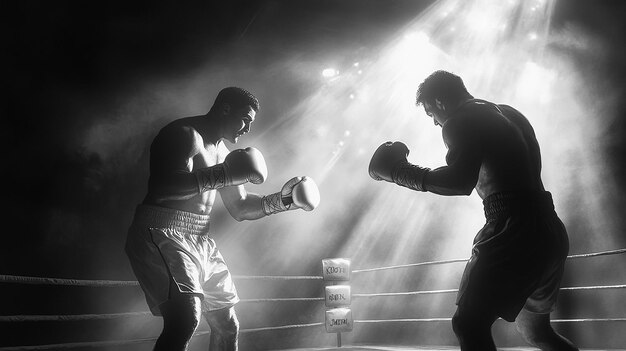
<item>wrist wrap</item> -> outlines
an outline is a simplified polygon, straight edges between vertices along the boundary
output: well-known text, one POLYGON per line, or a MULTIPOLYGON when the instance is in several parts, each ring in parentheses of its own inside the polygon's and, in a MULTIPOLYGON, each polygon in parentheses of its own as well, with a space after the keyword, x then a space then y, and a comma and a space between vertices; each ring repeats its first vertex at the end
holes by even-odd
POLYGON ((222 188, 227 186, 226 173, 226 164, 218 164, 211 167, 202 168, 195 171, 194 172, 197 180, 199 193, 205 192, 209 190, 218 189, 222 188))
POLYGON ((278 192, 273 194, 267 195, 262 197, 262 205, 264 213, 268 216, 272 214, 289 210, 293 201, 291 197, 282 198, 282 192, 278 192))
POLYGON ((393 170, 391 175, 394 182, 399 185, 405 187, 415 190, 420 191, 426 191, 424 187, 424 180, 425 176, 430 170, 430 168, 421 167, 416 165, 411 164, 406 161, 402 161, 393 170))

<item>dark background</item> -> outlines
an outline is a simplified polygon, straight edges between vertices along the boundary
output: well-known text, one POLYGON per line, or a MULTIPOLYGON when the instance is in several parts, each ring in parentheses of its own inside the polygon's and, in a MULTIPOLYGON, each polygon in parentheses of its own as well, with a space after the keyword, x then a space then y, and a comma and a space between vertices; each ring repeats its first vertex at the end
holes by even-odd
MULTIPOLYGON (((307 61, 358 48, 366 50, 384 43, 386 33, 400 28, 433 2, 427 1, 324 0, 320 1, 209 1, 180 4, 172 2, 132 2, 25 1, 3 6, 3 83, 2 171, 5 187, 0 274, 85 279, 135 280, 122 252, 126 229, 132 217, 134 207, 145 194, 147 174, 147 145, 163 122, 180 116, 175 95, 162 98, 175 104, 169 109, 154 109, 161 105, 154 96, 140 99, 131 110, 121 108, 128 97, 147 87, 162 85, 169 81, 192 80, 199 68, 212 65, 241 73, 233 74, 239 82, 271 77, 264 69, 285 56, 307 61), (110 158, 85 146, 84 138, 89 135, 123 141, 122 145, 110 146, 118 155, 110 158), (113 119, 132 119, 132 113, 154 116, 154 123, 130 123, 127 129, 93 130, 113 119), (132 138, 117 138, 115 133, 127 133, 132 138)), ((611 51, 601 57, 574 52, 570 53, 583 77, 589 77, 589 89, 603 89, 622 97, 614 112, 616 116, 603 136, 611 167, 603 171, 609 176, 624 180, 626 155, 625 104, 626 49, 625 4, 621 1, 561 1, 557 2, 552 27, 559 28, 573 23, 604 42, 611 51)), ((135 304, 138 293, 134 288, 107 289, 43 287, 1 283, 0 312, 4 315, 24 314, 107 313, 146 309, 135 304)), ((113 329, 114 322, 72 323, 60 329, 55 323, 35 323, 15 325, 0 323, 2 346, 106 339, 101 331, 113 329)), ((271 113, 307 95, 312 87, 280 76, 263 91, 255 91, 264 105, 266 121, 256 129, 262 134, 271 128, 271 113)), ((262 349, 309 345, 302 334, 283 339, 262 333, 242 336, 242 345, 262 349)), ((207 112, 218 88, 211 81, 181 85, 181 95, 197 86, 207 91, 206 100, 197 97, 187 110, 198 115, 207 112)), ((262 267, 240 267, 239 274, 273 274, 262 267)), ((155 336, 158 328, 148 330, 127 336, 137 338, 155 336)), ((256 287, 242 282, 240 289, 245 296, 256 287)), ((318 285, 305 283, 301 291, 320 290, 318 285)), ((272 314, 272 307, 246 313, 272 314)), ((223 211, 215 214, 217 220, 229 221, 223 211)), ((317 274, 313 268, 311 272, 292 271, 285 274, 317 274)), ((623 181, 616 192, 624 195, 623 181)), ((124 339, 122 332, 109 338, 124 339)), ((626 229, 622 217, 619 227, 626 229)))

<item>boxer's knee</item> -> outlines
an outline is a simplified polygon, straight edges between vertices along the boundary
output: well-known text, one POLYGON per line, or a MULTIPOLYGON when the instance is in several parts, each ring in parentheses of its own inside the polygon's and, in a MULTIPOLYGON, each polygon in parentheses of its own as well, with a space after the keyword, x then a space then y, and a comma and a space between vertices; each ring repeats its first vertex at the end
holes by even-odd
POLYGON ((164 323, 164 333, 168 334, 168 337, 180 340, 190 340, 193 334, 199 325, 201 318, 201 301, 199 297, 195 296, 180 296, 165 303, 161 307, 164 323))
POLYGON ((516 328, 526 342, 536 347, 540 347, 543 345, 553 343, 553 340, 557 339, 557 335, 550 324, 549 314, 540 314, 529 312, 523 309, 516 318, 516 328))
POLYGON ((452 319, 452 329, 459 339, 471 339, 475 338, 479 335, 482 336, 490 334, 491 325, 498 318, 485 311, 471 310, 462 308, 458 308, 452 319))
POLYGON ((204 313, 206 319, 210 327, 212 332, 220 335, 225 338, 236 338, 239 332, 239 322, 233 307, 222 309, 215 311, 211 311, 204 313))
POLYGON ((470 329, 470 325, 471 321, 469 321, 465 315, 461 313, 457 310, 453 317, 451 322, 452 324, 452 328, 455 334, 460 338, 465 336, 471 333, 470 329))

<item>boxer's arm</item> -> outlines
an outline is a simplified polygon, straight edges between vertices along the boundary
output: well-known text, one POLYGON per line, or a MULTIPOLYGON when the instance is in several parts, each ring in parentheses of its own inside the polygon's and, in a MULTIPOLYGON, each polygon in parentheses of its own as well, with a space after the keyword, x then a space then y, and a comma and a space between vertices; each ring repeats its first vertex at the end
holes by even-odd
POLYGON ((238 221, 259 219, 267 215, 263 210, 263 203, 262 205, 263 196, 253 193, 248 192, 242 184, 241 186, 228 187, 220 189, 219 193, 226 208, 229 213, 234 219, 238 221))
POLYGON ((310 178, 305 176, 303 177, 293 177, 283 185, 280 191, 264 196, 247 192, 243 186, 233 187, 220 189, 219 192, 226 207, 232 217, 238 221, 248 220, 252 220, 273 214, 292 210, 301 209, 305 211, 313 211, 319 204, 320 200, 320 196, 318 188, 315 182, 310 178))
POLYGON ((444 127, 442 131, 444 141, 448 149, 446 160, 447 166, 437 168, 426 173, 423 180, 423 185, 425 190, 436 194, 449 196, 458 195, 470 195, 477 183, 482 162, 482 157, 480 141, 476 133, 476 129, 469 125, 472 121, 468 119, 450 120, 444 127))
MULTIPOLYGON (((232 218, 238 221, 253 220, 261 218, 265 216, 262 206, 262 196, 255 193, 249 193, 243 184, 237 186, 225 187, 218 190, 223 203, 232 218)), ((218 162, 223 163, 231 152, 223 143, 220 143, 218 147, 218 162)))
POLYGON ((458 195, 470 195, 477 183, 478 177, 478 172, 475 178, 468 176, 472 173, 463 170, 459 167, 443 166, 429 172, 424 176, 423 186, 426 191, 441 195, 451 196, 458 195))

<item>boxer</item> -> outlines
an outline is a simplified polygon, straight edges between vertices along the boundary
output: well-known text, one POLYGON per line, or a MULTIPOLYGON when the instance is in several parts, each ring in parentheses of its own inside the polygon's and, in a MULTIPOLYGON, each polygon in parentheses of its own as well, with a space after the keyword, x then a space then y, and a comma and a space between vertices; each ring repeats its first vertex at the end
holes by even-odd
POLYGON ((445 196, 470 195, 474 189, 483 200, 486 223, 475 237, 471 257, 465 269, 457 298, 457 309, 452 321, 452 326, 461 346, 461 350, 496 350, 491 333, 491 325, 499 317, 511 322, 516 321, 517 327, 527 342, 543 350, 577 350, 574 345, 551 328, 549 316, 556 302, 569 245, 565 227, 555 212, 551 194, 545 190, 541 177, 541 153, 532 126, 522 114, 512 107, 474 98, 467 90, 460 77, 445 71, 435 71, 419 85, 416 101, 442 130, 443 141, 448 149, 445 166, 433 169, 411 164, 406 160, 410 150, 402 142, 386 142, 375 151, 369 165, 369 175, 376 180, 389 182, 421 192, 426 191, 445 196))
POLYGON ((163 318, 163 329, 153 350, 185 350, 203 315, 211 328, 209 350, 237 350, 238 322, 234 307, 239 300, 230 272, 214 240, 209 237, 210 214, 218 192, 229 214, 238 221, 254 220, 277 213, 299 209, 312 212, 320 202, 318 188, 312 178, 299 176, 290 178, 278 192, 265 196, 248 192, 243 184, 259 184, 264 182, 268 173, 264 158, 259 150, 251 147, 229 151, 223 141, 236 144, 239 138, 250 131, 259 107, 258 99, 245 89, 230 87, 220 90, 208 114, 177 119, 162 128, 152 142, 150 149, 150 172, 147 194, 142 203, 137 206, 133 222, 129 228, 125 249, 152 313, 163 318))

